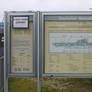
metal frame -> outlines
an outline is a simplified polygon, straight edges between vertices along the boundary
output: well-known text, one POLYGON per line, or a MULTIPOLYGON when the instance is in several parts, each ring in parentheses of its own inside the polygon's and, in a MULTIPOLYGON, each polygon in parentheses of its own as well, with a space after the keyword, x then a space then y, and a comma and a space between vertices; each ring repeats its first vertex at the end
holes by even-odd
POLYGON ((40 77, 56 77, 77 78, 92 78, 92 74, 71 74, 67 73, 57 74, 47 74, 44 72, 45 52, 44 44, 45 40, 44 24, 44 20, 59 20, 57 21, 61 20, 63 21, 64 20, 68 20, 67 16, 69 17, 70 15, 70 20, 77 20, 76 18, 71 18, 71 16, 81 16, 79 20, 84 21, 88 20, 89 21, 91 20, 92 22, 92 12, 86 12, 88 11, 82 12, 83 11, 79 12, 74 11, 70 12, 69 11, 67 12, 35 12, 29 11, 25 12, 21 11, 17 12, 11 11, 13 12, 5 12, 5 16, 4 29, 4 42, 5 40, 4 45, 4 92, 8 92, 8 78, 11 77, 33 77, 37 76, 38 81, 37 86, 38 84, 38 92, 40 92, 40 77), (24 16, 28 15, 26 16, 33 16, 34 33, 33 34, 33 46, 34 44, 33 52, 33 56, 34 68, 34 72, 31 74, 26 74, 28 73, 22 74, 17 73, 19 74, 12 73, 11 75, 10 68, 10 48, 11 50, 10 45, 10 17, 13 16, 20 16, 20 15, 24 16), (83 15, 86 18, 82 18, 83 15), (50 16, 55 16, 53 17, 48 17, 50 16), (47 18, 44 17, 47 16, 47 18))
POLYGON ((40 57, 39 59, 40 53, 40 45, 39 41, 40 37, 40 22, 39 24, 40 20, 39 22, 40 16, 40 12, 38 10, 37 15, 37 35, 38 33, 37 37, 38 37, 37 43, 38 47, 37 52, 37 92, 41 92, 41 88, 40 85, 41 87, 40 82, 40 57))
POLYGON ((74 11, 70 11, 66 12, 41 12, 40 17, 40 30, 41 28, 40 35, 40 68, 41 66, 40 71, 40 77, 42 74, 42 77, 62 77, 66 78, 64 77, 69 78, 92 78, 92 74, 90 74, 82 73, 84 74, 78 73, 73 74, 75 73, 58 73, 60 74, 56 73, 52 74, 54 73, 45 73, 44 70, 45 65, 44 67, 45 57, 45 34, 44 30, 45 32, 44 25, 44 21, 49 20, 47 21, 52 20, 50 21, 56 20, 60 21, 60 20, 64 21, 65 20, 77 20, 84 21, 89 20, 87 21, 91 20, 92 22, 92 12, 90 11, 91 12, 85 11, 76 11, 78 12, 74 11), (79 18, 74 17, 74 16, 78 16, 79 18), (69 17, 70 17, 70 19, 66 18, 69 17), (47 17, 48 18, 45 17, 46 15, 47 17))
POLYGON ((37 18, 36 13, 36 12, 29 11, 27 12, 19 11, 21 12, 15 12, 11 11, 13 12, 5 12, 5 16, 4 29, 4 41, 5 39, 4 48, 4 92, 8 92, 8 77, 33 77, 37 76, 37 57, 36 59, 37 55, 37 28, 36 27, 37 23, 36 16, 37 18), (10 27, 10 17, 13 16, 27 16, 25 15, 29 16, 33 16, 33 52, 32 50, 33 54, 33 73, 20 73, 22 74, 16 73, 11 73, 10 71, 11 63, 10 59, 11 55, 10 56, 11 48, 10 42, 11 44, 10 40, 11 42, 10 30, 11 32, 10 27))

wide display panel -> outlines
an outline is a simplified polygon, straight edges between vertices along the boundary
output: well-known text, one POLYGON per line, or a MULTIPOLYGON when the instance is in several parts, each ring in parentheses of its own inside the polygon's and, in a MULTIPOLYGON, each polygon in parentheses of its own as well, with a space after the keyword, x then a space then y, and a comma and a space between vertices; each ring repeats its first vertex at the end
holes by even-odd
POLYGON ((47 74, 63 74, 61 73, 70 74, 91 74, 92 72, 92 21, 83 20, 85 21, 80 20, 76 21, 78 20, 71 21, 71 20, 56 21, 52 21, 48 20, 50 21, 45 21, 44 26, 45 32, 45 57, 44 68, 45 66, 44 73, 47 74))

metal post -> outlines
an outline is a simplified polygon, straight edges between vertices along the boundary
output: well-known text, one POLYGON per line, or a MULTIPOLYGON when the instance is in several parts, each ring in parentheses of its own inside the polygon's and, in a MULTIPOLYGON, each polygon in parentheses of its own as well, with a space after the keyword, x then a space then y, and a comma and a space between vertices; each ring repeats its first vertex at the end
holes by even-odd
POLYGON ((40 12, 37 12, 37 17, 38 15, 37 20, 37 26, 38 38, 38 42, 37 40, 38 44, 37 42, 38 47, 38 51, 37 55, 38 53, 37 58, 37 92, 40 92, 40 71, 39 67, 40 69, 39 63, 40 65, 39 58, 39 30, 40 32, 39 27, 40 26, 39 23, 40 12))
POLYGON ((5 17, 4 22, 4 92, 8 92, 8 82, 7 69, 7 64, 6 60, 7 62, 6 53, 7 55, 6 46, 6 41, 7 43, 6 39, 7 41, 6 36, 7 36, 6 31, 7 31, 6 28, 8 24, 7 23, 7 12, 5 12, 5 14, 4 19, 5 17))

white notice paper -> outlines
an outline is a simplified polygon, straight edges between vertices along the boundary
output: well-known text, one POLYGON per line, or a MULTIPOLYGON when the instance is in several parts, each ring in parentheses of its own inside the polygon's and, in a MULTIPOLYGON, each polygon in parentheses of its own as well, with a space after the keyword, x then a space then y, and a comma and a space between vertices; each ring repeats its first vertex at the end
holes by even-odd
POLYGON ((13 28, 28 28, 28 17, 13 17, 13 28))
POLYGON ((66 32, 49 32, 48 34, 49 36, 49 40, 48 38, 49 44, 49 52, 52 53, 92 53, 92 34, 90 31, 89 33, 85 32, 68 32, 70 33, 66 32))

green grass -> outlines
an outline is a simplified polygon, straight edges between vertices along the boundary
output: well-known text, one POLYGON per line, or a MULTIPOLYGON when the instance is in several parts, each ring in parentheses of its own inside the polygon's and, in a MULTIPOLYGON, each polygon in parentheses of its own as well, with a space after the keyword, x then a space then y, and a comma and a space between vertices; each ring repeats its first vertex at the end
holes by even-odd
POLYGON ((92 92, 92 79, 88 79, 76 78, 67 78, 69 79, 65 78, 49 78, 45 79, 47 78, 44 79, 43 77, 42 82, 43 80, 42 85, 42 91, 45 92, 51 92, 49 91, 53 92, 51 91, 56 92, 92 92), (48 85, 46 82, 46 85, 44 85, 45 81, 47 82, 48 80, 48 85))
MULTIPOLYGON (((69 78, 71 79, 61 78, 42 78, 41 81, 41 92, 92 92, 92 79, 80 79, 80 78, 78 79, 73 78, 75 79, 73 79, 69 78)), ((9 78, 9 92, 37 92, 37 82, 36 78, 9 78)))
POLYGON ((9 92, 37 92, 37 85, 36 81, 33 80, 37 80, 35 79, 31 78, 33 79, 27 78, 29 79, 25 78, 10 78, 9 81, 9 92))

